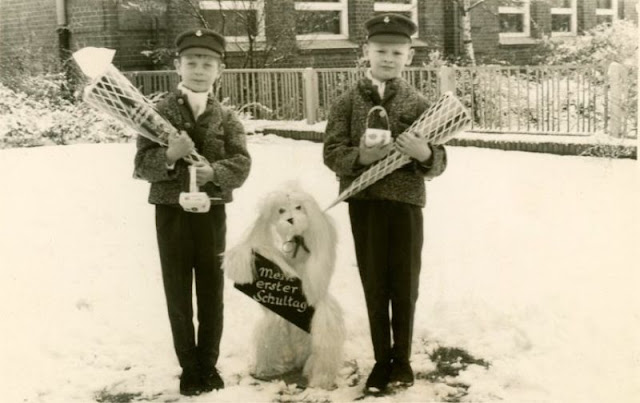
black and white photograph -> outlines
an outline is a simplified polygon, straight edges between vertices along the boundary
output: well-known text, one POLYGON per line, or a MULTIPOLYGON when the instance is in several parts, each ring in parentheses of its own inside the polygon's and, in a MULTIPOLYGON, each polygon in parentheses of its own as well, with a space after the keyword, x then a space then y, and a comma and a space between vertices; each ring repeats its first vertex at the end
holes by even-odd
POLYGON ((640 2, 631 0, 0 0, 0 318, 1 401, 13 403, 343 402, 436 403, 453 402, 632 403, 640 397, 640 165, 638 161, 640 2))

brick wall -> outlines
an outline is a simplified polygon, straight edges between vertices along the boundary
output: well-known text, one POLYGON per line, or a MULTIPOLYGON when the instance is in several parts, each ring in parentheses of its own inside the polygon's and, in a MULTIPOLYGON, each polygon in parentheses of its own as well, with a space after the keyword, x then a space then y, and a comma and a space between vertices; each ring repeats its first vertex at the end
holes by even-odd
MULTIPOLYGON (((114 63, 119 67, 131 69, 147 69, 152 67, 149 59, 141 55, 141 51, 149 48, 156 42, 166 42, 167 32, 168 14, 162 14, 158 19, 135 10, 127 10, 112 0, 67 0, 67 21, 71 36, 71 50, 87 46, 92 46, 113 48, 118 50, 114 63)), ((50 66, 52 60, 59 61, 59 55, 57 30, 56 3, 51 0, 3 0, 0 4, 0 15, 2 19, 0 25, 0 57, 4 60, 15 60, 15 54, 28 48, 34 56, 32 64, 34 71, 50 66)))
POLYGON ((430 49, 436 49, 443 52, 445 48, 445 39, 446 31, 445 8, 444 3, 449 3, 451 0, 432 0, 424 2, 424 1, 418 3, 418 13, 419 39, 427 43, 430 49))
POLYGON ((551 9, 550 4, 545 1, 532 1, 530 8, 530 18, 531 36, 534 38, 542 38, 546 34, 551 33, 551 9))
POLYGON ((9 65, 16 68, 16 61, 24 61, 32 71, 46 70, 50 61, 58 59, 58 41, 56 32, 57 22, 55 3, 50 0, 33 0, 29 1, 17 0, 0 0, 0 61, 3 66, 9 65))
POLYGON ((349 35, 350 39, 359 45, 364 44, 366 37, 366 31, 363 24, 374 14, 374 2, 371 0, 351 0, 348 5, 349 29, 349 35))
POLYGON ((189 29, 196 27, 200 27, 201 25, 200 21, 183 5, 178 0, 169 0, 167 10, 167 29, 165 41, 165 47, 172 47, 176 36, 183 31, 189 29))
POLYGON ((497 17, 498 13, 498 3, 494 0, 490 0, 470 11, 471 19, 472 33, 471 35, 473 42, 476 59, 479 63, 488 62, 494 60, 499 55, 499 29, 497 17))
POLYGON ((621 2, 621 10, 624 18, 633 21, 637 24, 638 22, 638 14, 636 8, 636 4, 638 4, 638 0, 625 0, 621 2))
MULTIPOLYGON (((490 63, 498 61, 504 61, 514 64, 526 64, 531 63, 534 49, 537 43, 530 40, 515 44, 501 44, 499 38, 498 13, 499 0, 487 0, 480 6, 471 11, 472 29, 472 36, 477 59, 479 63, 490 63)), ((538 39, 551 33, 551 15, 549 2, 545 0, 531 0, 531 17, 530 22, 532 39, 538 39)), ((582 33, 596 26, 596 0, 577 0, 577 16, 578 32, 582 33)), ((619 17, 629 19, 637 22, 638 18, 635 9, 638 0, 619 0, 619 17)), ((449 39, 448 48, 459 54, 459 38, 449 39)), ((453 12, 454 16, 448 15, 449 21, 454 21, 455 15, 454 7, 448 6, 446 13, 453 12)))
POLYGON ((592 28, 596 25, 596 0, 584 0, 578 2, 577 8, 578 32, 581 33, 586 31, 592 28))
POLYGON ((161 18, 157 20, 136 10, 123 8, 121 4, 108 0, 67 0, 67 7, 69 26, 71 33, 71 44, 73 49, 89 46, 104 47, 118 49, 113 63, 120 68, 131 67, 144 69, 152 67, 150 61, 139 53, 140 51, 149 48, 149 43, 159 36, 157 29, 161 29, 166 23, 161 18))
MULTIPOLYGON (((159 13, 141 12, 124 8, 121 2, 110 0, 67 0, 67 11, 72 49, 87 46, 103 46, 117 49, 115 64, 124 70, 153 69, 151 61, 139 52, 155 47, 172 47, 175 36, 185 29, 201 26, 201 22, 186 9, 180 0, 166 0, 166 9, 159 13)), ((360 47, 365 38, 364 23, 373 13, 373 0, 348 0, 350 46, 327 44, 325 48, 311 49, 296 42, 293 27, 293 0, 268 0, 265 12, 267 20, 267 37, 272 39, 274 30, 288 29, 274 54, 280 62, 273 66, 307 67, 353 66, 361 54, 360 47)), ((55 2, 51 0, 1 0, 0 5, 0 59, 14 61, 16 52, 26 48, 31 49, 33 69, 39 69, 51 65, 50 61, 58 58, 58 44, 55 2)), ((419 65, 427 61, 429 50, 438 49, 451 56, 461 55, 459 15, 453 0, 419 0, 419 36, 413 65, 419 65)), ((533 44, 501 45, 499 39, 498 16, 498 0, 487 0, 471 12, 472 35, 478 63, 506 60, 515 63, 528 63, 533 44)), ((551 19, 548 4, 544 1, 533 0, 531 9, 532 37, 538 37, 549 32, 551 19)), ((578 31, 590 30, 596 23, 595 8, 596 0, 578 0, 578 31)), ((636 0, 619 0, 620 16, 637 21, 636 0)), ((242 66, 244 55, 240 52, 229 52, 227 64, 230 68, 242 66)))

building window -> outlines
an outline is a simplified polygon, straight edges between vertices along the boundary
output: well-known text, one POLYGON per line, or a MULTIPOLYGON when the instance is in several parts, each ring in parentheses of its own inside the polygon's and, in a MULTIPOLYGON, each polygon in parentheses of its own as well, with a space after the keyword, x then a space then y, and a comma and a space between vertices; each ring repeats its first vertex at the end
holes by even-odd
POLYGON ((248 41, 249 34, 262 42, 265 38, 264 13, 264 0, 244 0, 240 1, 222 0, 207 0, 199 3, 202 14, 212 28, 223 34, 228 42, 244 42, 248 41))
POLYGON ((348 38, 348 7, 347 0, 299 1, 295 0, 295 6, 296 28, 296 38, 300 40, 313 40, 344 39, 348 38))
POLYGON ((551 0, 551 28, 552 36, 575 36, 577 33, 577 0, 551 0))
POLYGON ((610 24, 617 18, 618 14, 618 0, 596 0, 596 21, 597 25, 602 24, 610 24))
POLYGON ((509 6, 503 6, 499 7, 499 13, 500 35, 501 38, 517 37, 530 37, 530 0, 522 0, 509 6))
MULTIPOLYGON (((376 1, 374 4, 374 15, 386 13, 393 13, 405 16, 413 21, 418 27, 418 9, 417 0, 386 0, 384 1, 376 1)), ((412 36, 416 38, 419 34, 419 30, 412 36)))

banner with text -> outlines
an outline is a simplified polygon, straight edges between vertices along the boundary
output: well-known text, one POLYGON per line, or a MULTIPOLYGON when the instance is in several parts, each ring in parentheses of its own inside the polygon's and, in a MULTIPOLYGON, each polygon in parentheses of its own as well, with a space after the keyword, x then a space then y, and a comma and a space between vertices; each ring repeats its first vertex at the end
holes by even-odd
POLYGON ((279 266, 259 254, 255 253, 256 278, 253 283, 241 284, 233 284, 236 288, 264 306, 303 330, 310 332, 311 320, 315 309, 309 305, 304 294, 303 295, 301 280, 297 278, 285 276, 279 266))

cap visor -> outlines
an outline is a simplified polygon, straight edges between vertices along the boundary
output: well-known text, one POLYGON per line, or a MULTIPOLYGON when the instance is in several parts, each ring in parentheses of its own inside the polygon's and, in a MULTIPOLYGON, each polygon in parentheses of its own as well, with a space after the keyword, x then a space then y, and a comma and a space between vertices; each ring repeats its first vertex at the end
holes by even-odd
POLYGON ((386 34, 376 34, 369 37, 368 40, 370 42, 380 43, 393 44, 406 44, 411 43, 411 39, 405 35, 391 34, 386 34))
POLYGON ((182 50, 179 54, 182 56, 190 55, 195 56, 195 55, 206 56, 220 57, 222 53, 220 53, 208 48, 198 47, 189 47, 189 48, 182 50))

